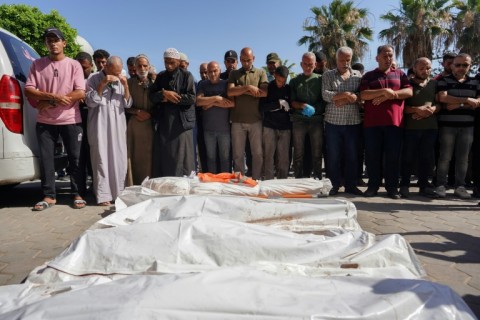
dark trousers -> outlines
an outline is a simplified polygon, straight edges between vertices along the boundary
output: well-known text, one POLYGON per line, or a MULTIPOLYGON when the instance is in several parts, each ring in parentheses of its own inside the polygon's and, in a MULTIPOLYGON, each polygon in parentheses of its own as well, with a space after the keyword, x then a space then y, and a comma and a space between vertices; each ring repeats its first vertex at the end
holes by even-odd
POLYGON ((41 184, 44 196, 56 199, 55 178, 55 161, 54 156, 56 140, 61 136, 68 157, 71 188, 71 193, 75 196, 79 195, 77 182, 80 180, 79 162, 79 158, 83 132, 81 124, 61 125, 50 125, 41 123, 37 123, 36 128, 37 137, 40 151, 40 156, 41 184))
POLYGON ((405 130, 404 133, 401 170, 401 186, 410 186, 410 179, 416 163, 418 163, 418 168, 417 172, 418 180, 418 185, 421 189, 427 187, 429 183, 428 181, 429 177, 434 175, 435 156, 434 153, 435 145, 437 137, 437 129, 431 129, 427 130, 405 130))
POLYGON ((328 176, 332 183, 333 187, 338 188, 342 185, 342 176, 345 182, 345 188, 350 189, 356 187, 358 178, 358 146, 361 129, 360 125, 336 125, 325 122, 326 139, 327 171, 328 176))
POLYGON ((79 178, 77 182, 79 194, 83 197, 86 195, 87 187, 87 175, 93 176, 92 172, 92 168, 90 158, 90 149, 87 136, 87 125, 88 111, 82 108, 81 110, 83 135, 82 140, 79 158, 79 178))
POLYGON ((382 172, 385 172, 385 188, 389 193, 397 190, 399 182, 400 162, 400 157, 403 129, 395 126, 377 126, 375 127, 369 127, 364 129, 365 137, 365 159, 369 177, 368 186, 369 189, 378 190, 381 184, 382 178, 382 172), (385 170, 383 170, 383 155, 385 158, 385 170))

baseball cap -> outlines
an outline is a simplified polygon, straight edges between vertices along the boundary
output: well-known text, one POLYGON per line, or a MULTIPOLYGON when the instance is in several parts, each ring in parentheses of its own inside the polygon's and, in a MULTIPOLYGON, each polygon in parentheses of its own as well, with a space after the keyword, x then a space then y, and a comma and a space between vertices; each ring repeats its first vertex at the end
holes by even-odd
POLYGON ((282 77, 287 78, 289 74, 289 71, 287 67, 285 66, 280 66, 275 69, 275 74, 277 74, 281 76, 282 77))
POLYGON ((65 38, 62 32, 56 28, 55 28, 51 27, 53 28, 48 28, 44 31, 43 38, 45 38, 50 35, 52 35, 60 39, 61 40, 65 40, 65 38))
POLYGON ((279 62, 280 60, 280 59, 277 53, 273 52, 267 55, 266 62, 267 63, 271 61, 279 62))
POLYGON ((225 54, 224 56, 224 60, 231 59, 233 59, 238 60, 238 56, 236 52, 237 51, 232 50, 228 50, 225 54))

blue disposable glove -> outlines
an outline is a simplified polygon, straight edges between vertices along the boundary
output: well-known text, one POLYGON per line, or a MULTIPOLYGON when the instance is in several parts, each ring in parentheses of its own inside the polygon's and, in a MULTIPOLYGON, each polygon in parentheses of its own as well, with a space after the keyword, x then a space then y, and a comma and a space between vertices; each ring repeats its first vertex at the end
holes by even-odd
POLYGON ((310 105, 307 104, 303 109, 302 111, 302 115, 306 116, 307 117, 311 117, 315 112, 315 108, 310 105))

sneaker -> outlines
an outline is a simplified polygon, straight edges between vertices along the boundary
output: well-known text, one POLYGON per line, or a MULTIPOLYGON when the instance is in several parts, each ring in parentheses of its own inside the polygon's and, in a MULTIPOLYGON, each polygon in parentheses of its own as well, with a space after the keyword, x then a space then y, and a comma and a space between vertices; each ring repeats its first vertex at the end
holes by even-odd
POLYGON ((437 197, 444 198, 446 197, 446 190, 445 186, 441 185, 442 186, 439 186, 435 188, 435 193, 439 196, 437 197))
POLYGON ((430 187, 423 187, 425 188, 420 188, 419 193, 419 195, 430 198, 437 198, 439 197, 437 193, 435 192, 434 188, 430 187))
POLYGON ((399 192, 402 198, 409 198, 410 194, 409 187, 407 186, 401 186, 399 192))
POLYGON ((471 196, 468 192, 464 186, 460 186, 456 188, 454 192, 454 195, 462 199, 470 199, 471 197, 471 196))

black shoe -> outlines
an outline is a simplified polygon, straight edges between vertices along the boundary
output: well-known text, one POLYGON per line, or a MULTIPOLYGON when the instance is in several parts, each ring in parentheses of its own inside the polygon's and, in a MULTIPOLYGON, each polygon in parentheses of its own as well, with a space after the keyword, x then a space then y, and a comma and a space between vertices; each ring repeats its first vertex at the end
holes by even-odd
POLYGON ((377 196, 377 191, 378 190, 374 189, 367 188, 367 190, 362 194, 366 197, 373 197, 377 196))
POLYGON ((473 191, 471 195, 474 198, 478 198, 476 199, 480 198, 480 192, 479 188, 475 187, 474 186, 473 191))
POLYGON ((363 195, 363 192, 359 189, 357 187, 353 187, 351 188, 347 188, 345 189, 345 193, 349 193, 350 194, 359 196, 363 195))
POLYGON ((395 191, 391 191, 387 192, 388 197, 390 197, 392 199, 397 200, 401 198, 401 197, 398 191, 394 190, 395 191))
POLYGON ((339 188, 338 187, 334 187, 330 190, 329 195, 330 196, 334 196, 338 194, 339 190, 339 188))
POLYGON ((419 191, 419 195, 430 198, 432 198, 434 199, 439 197, 437 193, 436 193, 434 188, 429 186, 428 187, 420 188, 419 191))
POLYGON ((357 186, 361 186, 362 187, 367 186, 367 183, 362 179, 358 179, 357 186))

